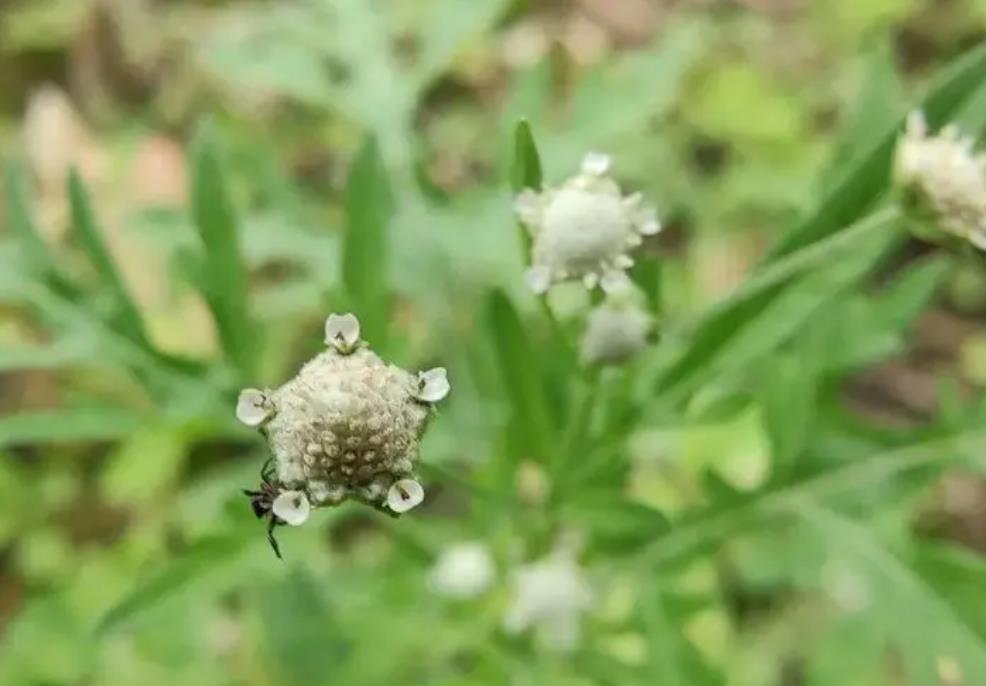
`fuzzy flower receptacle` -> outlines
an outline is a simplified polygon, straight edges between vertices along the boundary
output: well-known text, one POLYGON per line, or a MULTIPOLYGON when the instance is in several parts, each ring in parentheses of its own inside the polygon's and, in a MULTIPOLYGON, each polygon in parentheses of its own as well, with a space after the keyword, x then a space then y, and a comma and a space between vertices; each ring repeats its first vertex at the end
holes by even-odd
POLYGON ((980 250, 986 250, 986 156, 974 153, 974 140, 970 137, 963 137, 956 126, 950 124, 936 134, 931 134, 922 112, 914 112, 909 116, 905 132, 898 143, 894 163, 894 180, 905 193, 910 207, 917 210, 946 233, 968 242, 980 250))
POLYGON ((246 388, 240 395, 236 414, 242 423, 259 429, 269 442, 273 458, 273 478, 265 482, 275 495, 270 509, 276 523, 299 525, 308 518, 309 508, 336 505, 351 498, 397 515, 412 509, 424 500, 424 489, 415 476, 419 443, 435 404, 443 399, 451 389, 443 367, 413 374, 383 360, 360 339, 360 325, 355 315, 331 315, 326 322, 325 339, 328 348, 304 365, 295 377, 272 392, 246 388))
POLYGON ((557 283, 580 280, 590 289, 599 285, 608 291, 616 290, 628 281, 625 272, 634 263, 629 253, 641 243, 644 236, 656 234, 661 228, 654 209, 645 205, 639 192, 625 197, 610 173, 612 164, 609 156, 599 153, 589 153, 583 161, 579 173, 556 188, 546 188, 540 191, 529 189, 522 191, 515 200, 515 211, 532 239, 531 264, 526 275, 528 284, 535 293, 543 293, 557 283))

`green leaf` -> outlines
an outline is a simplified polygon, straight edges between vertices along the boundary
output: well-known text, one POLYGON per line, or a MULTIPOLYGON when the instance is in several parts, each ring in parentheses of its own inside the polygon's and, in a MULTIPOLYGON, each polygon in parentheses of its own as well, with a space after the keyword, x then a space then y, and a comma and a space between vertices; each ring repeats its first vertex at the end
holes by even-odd
POLYGON ((550 458, 553 434, 539 360, 521 320, 512 303, 502 291, 497 290, 490 295, 486 307, 487 325, 486 329, 492 336, 503 389, 507 395, 511 409, 511 424, 515 428, 516 448, 524 452, 518 454, 518 458, 532 458, 548 463, 550 458))
POLYGON ((942 543, 916 543, 910 562, 916 572, 942 596, 956 614, 986 642, 986 594, 982 593, 986 585, 986 557, 972 550, 942 543))
POLYGON ((142 425, 143 419, 132 412, 118 409, 94 408, 63 409, 14 414, 0 417, 0 447, 29 444, 71 443, 83 441, 114 440, 130 434, 142 425))
MULTIPOLYGON (((730 296, 715 306, 702 318, 689 337, 685 348, 672 357, 659 374, 655 390, 659 394, 671 395, 695 384, 701 376, 708 376, 714 369, 710 362, 727 354, 738 364, 740 359, 732 356, 731 346, 738 345, 735 340, 783 291, 795 278, 822 266, 836 264, 850 254, 859 254, 861 246, 881 237, 881 233, 889 237, 899 216, 897 212, 888 210, 873 215, 844 231, 801 249, 770 265, 752 276, 730 296)), ((766 326, 762 331, 752 331, 744 344, 749 350, 758 347, 750 341, 760 339, 759 348, 764 349, 762 341, 769 335, 779 332, 766 326)), ((792 329, 791 322, 779 322, 788 332, 792 329)), ((816 292, 815 296, 825 296, 825 292, 816 292)))
POLYGON ((877 606, 871 611, 884 613, 888 621, 880 623, 895 643, 912 683, 933 684, 937 678, 937 665, 940 658, 947 657, 957 660, 968 683, 986 683, 986 641, 942 595, 867 529, 832 511, 818 506, 807 499, 793 504, 795 511, 826 538, 832 548, 849 554, 867 575, 869 592, 873 594, 877 606))
POLYGON ((104 243, 94 215, 84 183, 76 170, 72 168, 68 180, 68 191, 73 227, 83 246, 92 265, 103 282, 113 301, 115 312, 113 323, 118 330, 130 339, 145 347, 150 347, 141 316, 111 256, 104 243))
POLYGON ((66 281, 62 276, 55 259, 36 227, 31 215, 26 193, 24 176, 19 166, 12 162, 7 165, 6 173, 5 196, 9 223, 15 235, 28 271, 38 275, 54 287, 58 287, 64 292, 68 289, 66 281))
MULTIPOLYGON (((899 119, 874 139, 869 151, 846 169, 812 215, 783 237, 769 254, 768 261, 774 261, 843 229, 859 218, 888 187, 893 150, 903 123, 899 119)), ((918 107, 923 110, 932 128, 941 126, 958 113, 963 104, 976 96, 983 89, 986 78, 986 45, 981 45, 969 51, 957 60, 937 78, 918 107)))
POLYGON ((169 562, 160 570, 139 582, 138 586, 105 614, 99 622, 96 629, 97 634, 104 634, 118 629, 133 622, 138 622, 166 603, 180 601, 184 595, 212 582, 218 577, 230 574, 231 568, 239 559, 249 540, 241 537, 218 537, 202 540, 169 562))
POLYGON ((627 499, 621 495, 583 493, 570 506, 564 507, 564 519, 585 528, 591 536, 593 549, 614 553, 632 550, 662 534, 669 530, 669 522, 661 512, 651 507, 627 499))
POLYGON ((266 638, 264 644, 277 668, 281 683, 314 684, 333 683, 332 675, 339 673, 349 649, 325 596, 313 577, 302 569, 298 569, 282 580, 261 586, 253 596, 266 638))
POLYGON ((248 276, 240 248, 237 219, 225 180, 225 174, 212 127, 206 124, 197 132, 192 149, 191 198, 192 215, 204 247, 202 278, 204 282, 200 285, 217 326, 225 354, 243 378, 247 379, 253 376, 259 345, 258 338, 259 332, 250 316, 248 302, 248 276))
POLYGON ((527 188, 538 191, 542 188, 543 181, 541 161, 533 135, 532 129, 529 121, 523 119, 515 126, 513 142, 514 146, 510 175, 511 184, 515 194, 527 188))
POLYGON ((386 345, 390 306, 389 255, 388 225, 393 211, 393 202, 384 166, 377 143, 372 136, 368 136, 351 164, 346 191, 347 229, 342 254, 342 276, 348 300, 361 322, 364 338, 380 349, 386 345))
POLYGON ((68 367, 94 359, 92 345, 65 340, 54 344, 45 346, 0 346, 0 372, 27 370, 50 370, 68 367))

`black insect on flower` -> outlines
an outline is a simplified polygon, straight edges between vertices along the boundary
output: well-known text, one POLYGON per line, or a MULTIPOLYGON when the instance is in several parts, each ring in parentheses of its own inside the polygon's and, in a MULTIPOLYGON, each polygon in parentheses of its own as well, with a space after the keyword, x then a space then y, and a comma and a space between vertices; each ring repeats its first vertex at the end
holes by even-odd
POLYGON ((269 459, 261 469, 261 483, 258 490, 242 490, 249 499, 254 515, 259 519, 268 519, 267 539, 276 556, 283 560, 274 532, 276 527, 287 524, 298 525, 307 520, 310 510, 310 505, 305 492, 294 490, 285 490, 283 484, 274 477, 273 459, 269 459))

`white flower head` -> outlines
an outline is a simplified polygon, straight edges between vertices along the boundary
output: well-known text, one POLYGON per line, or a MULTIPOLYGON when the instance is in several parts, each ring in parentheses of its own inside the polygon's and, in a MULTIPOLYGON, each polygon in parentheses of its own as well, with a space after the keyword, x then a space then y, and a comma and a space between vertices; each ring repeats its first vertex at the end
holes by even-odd
MULTIPOLYGON (((431 407, 449 393, 447 374, 442 367, 416 374, 386 362, 359 339, 359 324, 353 315, 333 315, 326 322, 326 337, 330 347, 305 364, 291 380, 269 393, 253 392, 244 403, 247 410, 261 416, 255 405, 271 410, 264 418, 264 430, 273 458, 271 477, 285 489, 303 491, 313 507, 338 505, 352 499, 376 507, 402 511, 416 505, 413 495, 424 491, 415 480, 420 441, 432 414, 431 407), (413 497, 397 500, 392 508, 390 494, 403 492, 392 488, 399 484, 413 497)), ((258 421, 253 413, 247 416, 253 421, 258 421)))
POLYGON ((444 367, 439 367, 418 373, 418 386, 416 397, 419 400, 426 403, 435 403, 445 398, 451 390, 451 388, 447 375, 447 371, 444 367))
POLYGON ((360 337, 360 327, 359 322, 355 315, 349 313, 341 315, 330 314, 325 323, 325 343, 341 354, 349 354, 355 350, 359 343, 360 337))
POLYGON ((974 154, 974 139, 962 136, 955 125, 946 126, 936 135, 930 134, 926 120, 921 112, 914 112, 909 116, 905 132, 898 143, 894 164, 895 182, 923 207, 929 209, 941 229, 971 243, 978 248, 986 250, 986 157, 974 154))
POLYGON ((653 321, 651 315, 630 298, 611 298, 590 311, 581 343, 581 357, 586 364, 619 364, 630 360, 646 347, 648 335, 652 329, 653 321))
POLYGON ((420 483, 412 479, 403 479, 394 483, 387 492, 387 506, 393 511, 399 514, 405 513, 420 504, 424 498, 424 490, 420 483))
POLYGON ((311 506, 306 494, 299 490, 289 490, 281 493, 274 499, 271 508, 274 515, 279 519, 292 526, 298 526, 304 523, 309 517, 311 506))
POLYGON ((443 550, 429 574, 429 586, 438 595, 454 599, 471 599, 479 596, 488 590, 494 581, 495 569, 492 558, 486 546, 477 540, 455 544, 443 550))
POLYGON ((527 188, 518 195, 514 205, 518 218, 527 228, 532 238, 532 262, 526 277, 529 287, 537 293, 543 293, 556 283, 573 280, 580 280, 590 289, 600 285, 605 290, 622 285, 625 281, 624 271, 634 263, 627 253, 642 243, 643 236, 656 234, 661 228, 653 208, 643 206, 641 194, 624 196, 616 182, 610 177, 611 159, 606 155, 594 152, 587 155, 578 174, 566 181, 559 188, 546 188, 539 193, 527 188))
POLYGON ((238 398, 236 409, 236 416, 239 421, 248 426, 253 427, 260 426, 272 417, 274 413, 274 408, 267 393, 258 389, 249 388, 241 391, 238 398))
POLYGON ((569 548, 560 547, 543 559, 524 566, 515 572, 513 599, 504 617, 504 628, 511 633, 519 633, 533 628, 540 638, 549 648, 568 653, 577 647, 580 637, 581 616, 594 605, 595 599, 592 588, 569 548))

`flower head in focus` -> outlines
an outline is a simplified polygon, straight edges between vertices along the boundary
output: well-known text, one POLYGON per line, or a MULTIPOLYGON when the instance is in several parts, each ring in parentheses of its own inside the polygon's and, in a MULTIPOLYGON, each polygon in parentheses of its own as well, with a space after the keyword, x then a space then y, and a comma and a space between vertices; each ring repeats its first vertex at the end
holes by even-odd
POLYGON ((637 301, 632 291, 628 290, 609 297, 590 311, 581 343, 581 355, 584 363, 593 365, 621 364, 631 359, 643 350, 647 344, 647 338, 653 326, 653 318, 637 301))
POLYGON ((469 541, 456 544, 443 550, 429 574, 429 585, 434 592, 441 596, 456 599, 471 599, 479 596, 489 589, 495 579, 495 567, 491 556, 486 546, 479 541, 469 541))
POLYGON ((513 599, 504 618, 504 628, 510 633, 518 633, 533 629, 547 647, 562 652, 570 652, 578 646, 581 633, 581 616, 594 605, 594 593, 571 548, 560 546, 544 558, 519 568, 515 573, 513 599))
POLYGON ((931 217, 944 231, 967 241, 979 249, 986 250, 986 157, 974 154, 973 138, 963 137, 954 125, 945 126, 937 135, 931 135, 922 112, 914 112, 908 118, 906 130, 898 144, 894 164, 895 181, 907 194, 911 204, 930 213, 931 217))
POLYGON ((608 291, 616 290, 628 281, 624 272, 634 263, 628 253, 642 242, 643 236, 657 234, 661 228, 654 209, 644 206, 641 194, 625 196, 610 175, 611 161, 607 154, 589 153, 584 159, 579 173, 556 188, 546 188, 539 192, 527 188, 515 199, 515 209, 520 220, 526 227, 532 238, 532 263, 527 273, 528 284, 537 293, 543 293, 556 283, 580 279, 589 289, 599 285, 608 291))
POLYGON ((273 473, 263 477, 265 486, 262 513, 275 524, 301 525, 307 518, 310 507, 336 505, 348 499, 358 500, 397 516, 422 503, 425 491, 415 477, 419 442, 435 405, 449 393, 450 385, 444 367, 415 374, 383 361, 360 338, 359 321, 351 314, 329 316, 324 337, 328 348, 302 367, 295 377, 274 391, 244 390, 239 397, 236 414, 243 423, 262 430, 273 452, 273 473))

